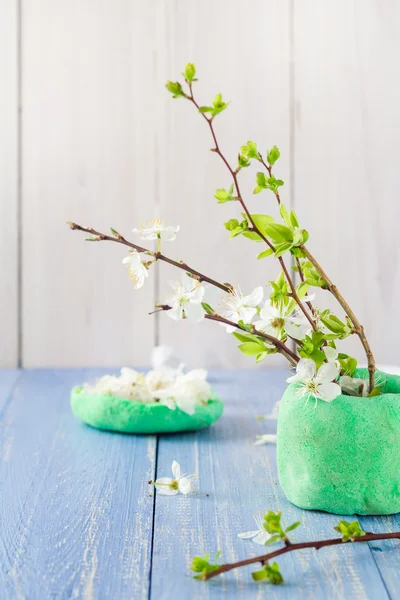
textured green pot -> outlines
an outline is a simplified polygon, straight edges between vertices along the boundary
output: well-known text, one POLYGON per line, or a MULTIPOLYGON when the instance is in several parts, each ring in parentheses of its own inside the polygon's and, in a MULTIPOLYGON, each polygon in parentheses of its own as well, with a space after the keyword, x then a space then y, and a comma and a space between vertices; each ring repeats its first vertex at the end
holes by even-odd
MULTIPOLYGON (((338 514, 382 515, 400 512, 400 376, 379 373, 379 384, 384 394, 370 398, 359 398, 341 395, 330 403, 319 400, 315 409, 315 399, 299 399, 296 395, 296 387, 293 383, 287 388, 280 404, 278 424, 277 449, 278 470, 280 483, 289 501, 301 508, 325 511, 338 514)), ((366 371, 361 368, 358 373, 366 371)))
POLYGON ((120 432, 142 434, 169 433, 183 431, 193 431, 208 427, 220 417, 223 411, 223 402, 218 399, 209 400, 207 405, 196 407, 195 414, 190 415, 178 409, 172 410, 158 403, 146 404, 107 395, 89 395, 82 392, 80 387, 74 387, 71 393, 71 407, 76 417, 95 428, 120 432))

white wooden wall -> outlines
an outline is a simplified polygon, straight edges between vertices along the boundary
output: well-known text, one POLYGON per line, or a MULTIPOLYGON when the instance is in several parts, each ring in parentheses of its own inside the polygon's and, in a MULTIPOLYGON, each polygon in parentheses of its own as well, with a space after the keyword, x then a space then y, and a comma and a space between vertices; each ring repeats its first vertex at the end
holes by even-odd
MULTIPOLYGON (((208 151, 212 144, 206 126, 188 103, 173 101, 164 88, 165 79, 176 79, 187 61, 196 62, 200 80, 195 89, 202 104, 220 90, 233 104, 216 122, 222 147, 233 161, 240 145, 253 138, 264 149, 277 143, 283 155, 276 168, 285 181, 284 201, 295 208, 311 234, 310 246, 359 314, 380 362, 398 362, 397 304, 400 299, 398 225, 400 218, 400 173, 398 162, 400 135, 400 92, 398 59, 400 51, 400 0, 338 0, 334 2, 275 0, 234 1, 230 0, 19 0, 3 0, 0 4, 0 118, 1 314, 0 366, 147 365, 154 342, 175 346, 189 364, 228 367, 253 366, 236 351, 234 341, 216 324, 173 323, 166 315, 146 315, 167 290, 165 281, 179 274, 161 264, 140 291, 134 291, 121 262, 125 252, 115 245, 85 243, 80 233, 68 231, 64 221, 72 220, 104 230, 110 225, 129 234, 131 228, 157 215, 182 227, 177 241, 167 246, 168 253, 215 277, 250 289, 276 276, 274 260, 254 262, 259 247, 241 238, 228 243, 222 222, 236 215, 231 204, 218 206, 213 198, 215 188, 229 185, 229 177, 215 155, 208 151)), ((254 172, 244 174, 244 184, 253 212, 275 212, 274 198, 265 193, 252 198, 254 172)), ((356 339, 349 346, 361 358, 356 339)), ((281 362, 279 356, 261 367, 281 362)))

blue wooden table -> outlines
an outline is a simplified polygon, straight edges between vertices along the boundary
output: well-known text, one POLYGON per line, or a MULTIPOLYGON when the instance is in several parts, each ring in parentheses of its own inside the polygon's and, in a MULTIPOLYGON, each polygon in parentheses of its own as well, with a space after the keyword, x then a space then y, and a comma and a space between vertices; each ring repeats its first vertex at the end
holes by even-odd
MULTIPOLYGON (((278 484, 274 445, 254 447, 255 435, 275 430, 275 422, 257 420, 258 415, 268 413, 284 389, 286 371, 252 371, 211 373, 210 378, 215 389, 226 404, 224 416, 214 426, 201 432, 167 436, 131 436, 97 431, 78 422, 69 409, 69 391, 72 386, 104 374, 104 370, 33 370, 0 372, 0 598, 39 600, 76 598, 121 600, 128 599, 230 599, 283 598, 373 599, 400 598, 400 546, 398 541, 367 543, 287 554, 278 560, 286 583, 281 586, 252 582, 250 567, 234 571, 206 583, 193 580, 189 568, 192 555, 221 550, 224 563, 260 554, 262 547, 238 538, 237 533, 254 528, 252 513, 258 510, 280 509, 287 523, 299 520, 303 523, 293 536, 297 541, 333 537, 337 516, 299 510, 287 502, 278 484), (173 459, 178 460, 185 471, 198 473, 198 492, 194 495, 172 497, 157 495, 147 482, 159 476, 169 476, 173 459)), ((392 531, 400 529, 400 516, 360 518, 362 526, 369 531, 392 531)))

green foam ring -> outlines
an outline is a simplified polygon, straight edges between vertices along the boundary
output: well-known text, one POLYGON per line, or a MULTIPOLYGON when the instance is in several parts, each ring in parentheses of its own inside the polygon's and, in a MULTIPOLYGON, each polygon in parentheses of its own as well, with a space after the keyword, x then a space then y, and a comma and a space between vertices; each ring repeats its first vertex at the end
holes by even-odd
POLYGON ((199 430, 207 427, 219 419, 222 414, 224 403, 218 398, 210 399, 205 406, 196 406, 194 415, 189 415, 179 409, 172 410, 164 405, 157 403, 148 404, 107 395, 95 395, 85 394, 80 387, 74 387, 71 392, 71 404, 72 410, 76 417, 87 424, 97 429, 115 431, 124 433, 145 434, 168 433, 199 430))
MULTIPOLYGON (((369 398, 363 398, 340 395, 330 403, 319 400, 315 408, 315 398, 311 397, 308 402, 296 396, 296 384, 289 385, 280 403, 277 438, 277 456, 279 480, 285 494, 290 502, 303 509, 319 510, 342 515, 384 515, 400 512, 400 377, 377 372, 377 383, 384 394, 369 398)), ((367 369, 358 369, 356 376, 366 376, 367 369)))

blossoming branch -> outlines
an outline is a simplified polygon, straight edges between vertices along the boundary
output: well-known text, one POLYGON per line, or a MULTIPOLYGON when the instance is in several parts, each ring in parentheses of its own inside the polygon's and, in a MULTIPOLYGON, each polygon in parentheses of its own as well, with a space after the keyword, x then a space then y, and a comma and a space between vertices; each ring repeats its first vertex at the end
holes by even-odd
POLYGON ((362 325, 338 289, 306 246, 309 236, 307 230, 301 227, 296 213, 286 208, 279 191, 285 183, 274 175, 275 164, 280 158, 280 151, 275 145, 263 155, 254 141, 249 141, 239 149, 237 164, 231 164, 221 149, 214 125, 215 119, 229 106, 218 93, 210 104, 201 105, 193 94, 193 85, 197 82, 195 65, 188 63, 183 73, 184 83, 168 81, 166 87, 173 97, 189 101, 206 122, 213 141, 212 151, 219 156, 226 168, 232 181, 229 187, 216 190, 215 197, 219 203, 239 207, 239 213, 224 223, 231 239, 241 236, 267 247, 256 256, 260 260, 272 256, 277 260, 280 270, 275 281, 271 281, 269 297, 265 298, 264 286, 257 287, 250 293, 245 293, 237 286, 219 282, 179 261, 167 257, 162 251, 162 244, 175 240, 180 226, 166 225, 160 218, 133 230, 143 240, 156 240, 156 251, 128 241, 117 230, 111 229, 111 236, 98 232, 92 228, 70 223, 71 228, 90 233, 89 241, 113 241, 127 246, 131 252, 122 261, 127 267, 135 288, 139 288, 145 283, 152 265, 159 259, 185 271, 183 279, 172 284, 172 293, 156 306, 174 320, 189 319, 199 322, 206 318, 224 325, 228 333, 232 333, 240 343, 238 347, 243 354, 254 357, 258 363, 271 354, 279 352, 296 368, 296 374, 292 379, 298 389, 298 395, 331 401, 341 393, 363 396, 380 394, 375 379, 375 361, 362 325), (256 175, 254 195, 266 191, 273 192, 279 211, 279 220, 268 214, 253 213, 240 188, 241 174, 255 161, 260 169, 256 175), (337 343, 354 334, 358 336, 365 351, 368 365, 368 382, 356 375, 357 359, 337 350, 337 343), (315 302, 316 294, 309 294, 309 288, 331 292, 344 312, 342 319, 328 309, 321 309, 315 302), (210 293, 213 287, 226 295, 219 304, 210 293), (291 270, 298 274, 298 284, 291 270), (287 257, 293 265, 288 268, 287 257), (291 348, 293 342, 298 353, 291 348))

